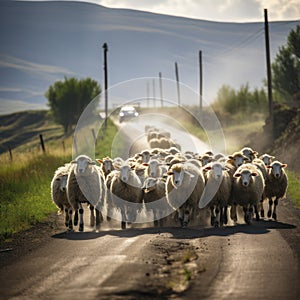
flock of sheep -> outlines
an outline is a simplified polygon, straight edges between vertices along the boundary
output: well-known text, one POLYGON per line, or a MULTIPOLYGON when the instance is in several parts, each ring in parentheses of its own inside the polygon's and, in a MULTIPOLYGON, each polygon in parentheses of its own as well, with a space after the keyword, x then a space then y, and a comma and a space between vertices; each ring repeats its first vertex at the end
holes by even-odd
POLYGON ((146 126, 145 131, 149 144, 149 148, 125 160, 119 157, 114 159, 107 157, 94 161, 86 155, 80 155, 74 160, 57 169, 51 183, 51 193, 53 201, 61 211, 65 213, 65 223, 69 230, 73 230, 73 225, 79 225, 79 231, 84 231, 83 203, 87 203, 90 210, 90 226, 100 229, 104 214, 109 222, 117 210, 121 215, 121 228, 125 229, 127 225, 136 221, 137 217, 142 211, 151 212, 154 226, 163 226, 168 218, 176 221, 183 227, 187 227, 190 221, 198 221, 202 209, 209 209, 211 214, 211 225, 217 227, 228 223, 228 211, 233 222, 237 223, 237 206, 243 207, 245 223, 250 224, 255 215, 256 220, 265 217, 263 205, 266 200, 269 205, 267 217, 276 220, 277 216, 276 210, 279 200, 285 198, 288 183, 288 179, 284 169, 287 165, 275 160, 275 157, 265 154, 258 156, 257 152, 247 146, 231 155, 215 154, 210 151, 200 154, 187 151, 181 152, 180 147, 172 141, 170 133, 154 127, 146 126))

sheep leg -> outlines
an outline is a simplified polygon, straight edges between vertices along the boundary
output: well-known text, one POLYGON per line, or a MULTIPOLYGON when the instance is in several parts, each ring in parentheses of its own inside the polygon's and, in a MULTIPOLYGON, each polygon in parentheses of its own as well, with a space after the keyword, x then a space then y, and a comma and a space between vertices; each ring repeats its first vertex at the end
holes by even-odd
POLYGON ((273 210, 272 217, 276 222, 277 218, 276 210, 278 203, 278 198, 276 198, 274 202, 274 207, 273 210))
POLYGON ((226 204, 223 209, 223 223, 226 225, 228 222, 228 207, 226 204))
POLYGON ((83 215, 84 211, 81 204, 80 203, 79 214, 79 219, 80 217, 79 224, 79 231, 82 232, 84 231, 84 226, 83 215))
POLYGON ((178 218, 180 222, 181 226, 183 226, 183 220, 184 222, 183 218, 184 218, 183 214, 183 210, 184 209, 180 208, 178 210, 178 218))
POLYGON ((157 211, 155 208, 153 211, 154 226, 154 227, 158 227, 159 223, 159 221, 157 217, 157 211))
POLYGON ((264 218, 265 214, 264 216, 264 208, 263 203, 264 199, 262 199, 259 203, 259 207, 261 218, 264 218))
POLYGON ((218 205, 217 205, 215 209, 215 216, 216 214, 215 218, 214 227, 217 227, 215 228, 219 227, 220 212, 220 209, 218 205))
POLYGON ((249 216, 249 220, 250 222, 249 225, 252 221, 254 213, 253 212, 253 205, 250 205, 249 208, 248 212, 249 216))
POLYGON ((69 225, 69 212, 68 208, 66 208, 64 209, 65 215, 65 226, 68 227, 69 225))
POLYGON ((189 220, 189 211, 187 210, 185 210, 184 215, 182 227, 185 228, 187 227, 189 220))
POLYGON ((258 205, 254 205, 255 213, 256 217, 256 221, 259 221, 260 219, 258 207, 258 205))
POLYGON ((231 206, 230 211, 230 217, 234 222, 235 224, 237 221, 237 215, 236 208, 237 210, 237 206, 235 203, 231 206))
POLYGON ((113 208, 112 207, 111 201, 112 201, 111 199, 110 192, 108 189, 107 194, 107 213, 106 220, 109 221, 111 220, 112 212, 113 208))
POLYGON ((248 207, 244 206, 246 207, 243 207, 244 215, 244 219, 245 223, 249 225, 250 224, 251 224, 250 212, 248 211, 248 207))
POLYGON ((215 207, 213 206, 210 207, 211 213, 211 226, 214 226, 215 224, 215 218, 216 220, 215 211, 215 207))
POLYGON ((272 208, 273 202, 272 198, 269 198, 269 204, 268 215, 267 213, 268 218, 271 218, 272 212, 272 208))
POLYGON ((121 227, 122 229, 126 229, 126 221, 125 208, 124 208, 122 209, 121 210, 121 217, 122 215, 121 227))
POLYGON ((99 230, 100 229, 100 225, 103 219, 103 217, 101 211, 100 211, 97 209, 95 209, 96 219, 96 230, 99 230))
POLYGON ((225 207, 221 206, 219 208, 219 221, 220 227, 223 227, 224 223, 224 208, 225 207))
POLYGON ((78 209, 75 209, 74 218, 74 225, 77 226, 78 224, 78 209))
POLYGON ((68 212, 69 218, 68 229, 69 231, 73 231, 72 215, 73 211, 72 213, 72 208, 69 208, 68 212))
POLYGON ((91 205, 89 206, 90 210, 90 225, 92 228, 95 224, 95 211, 94 206, 91 205))

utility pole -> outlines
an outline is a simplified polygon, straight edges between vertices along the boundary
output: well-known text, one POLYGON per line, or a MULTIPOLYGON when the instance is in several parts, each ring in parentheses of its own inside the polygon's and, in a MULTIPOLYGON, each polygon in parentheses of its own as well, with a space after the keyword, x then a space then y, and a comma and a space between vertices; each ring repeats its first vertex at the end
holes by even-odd
POLYGON ((147 80, 146 87, 146 94, 147 104, 147 108, 149 108, 149 83, 147 80))
POLYGON ((179 78, 178 69, 178 65, 176 61, 175 63, 175 73, 177 85, 177 90, 178 102, 178 106, 180 106, 181 99, 180 98, 180 91, 179 78))
POLYGON ((161 106, 161 107, 165 106, 163 104, 163 97, 162 82, 162 74, 163 73, 159 72, 159 80, 160 92, 161 106))
POLYGON ((103 47, 104 51, 104 78, 105 98, 105 116, 104 127, 106 130, 107 126, 108 110, 108 88, 107 71, 107 55, 108 47, 107 43, 104 43, 102 47, 103 47))
POLYGON ((155 101, 156 99, 155 84, 155 79, 152 80, 153 94, 153 107, 157 106, 156 105, 155 101))
POLYGON ((202 68, 202 52, 200 49, 199 54, 199 100, 200 113, 201 115, 202 111, 203 102, 202 104, 203 87, 203 82, 202 75, 203 77, 202 68))
POLYGON ((269 36, 268 17, 268 13, 267 9, 264 9, 264 14, 265 32, 265 36, 266 54, 267 74, 268 95, 269 109, 269 113, 271 132, 272 142, 274 138, 274 125, 273 110, 273 106, 272 87, 271 66, 270 59, 270 53, 269 36))

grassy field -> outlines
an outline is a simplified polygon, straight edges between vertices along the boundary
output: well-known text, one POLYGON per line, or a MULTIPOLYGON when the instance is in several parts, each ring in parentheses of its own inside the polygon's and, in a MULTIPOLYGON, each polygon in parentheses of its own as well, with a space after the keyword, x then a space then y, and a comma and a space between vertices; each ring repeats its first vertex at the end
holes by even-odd
MULTIPOLYGON (((45 144, 47 151, 45 155, 39 151, 22 151, 17 148, 14 152, 13 162, 10 161, 7 153, 1 154, 0 177, 0 240, 10 238, 12 234, 21 230, 26 229, 44 219, 51 213, 57 210, 56 206, 52 203, 50 195, 50 183, 56 168, 71 160, 71 145, 72 137, 63 138, 53 139, 45 144), (68 141, 65 146, 65 150, 61 147, 62 140, 68 141)), ((96 152, 96 157, 104 157, 110 155, 110 150, 111 142, 117 131, 116 126, 109 120, 107 129, 103 137, 97 141, 96 152)), ((22 145, 23 149, 26 149, 26 145, 22 145)))
POLYGON ((297 208, 300 209, 300 174, 290 171, 287 171, 287 174, 289 179, 288 188, 288 193, 287 191, 288 196, 292 199, 292 201, 297 208))

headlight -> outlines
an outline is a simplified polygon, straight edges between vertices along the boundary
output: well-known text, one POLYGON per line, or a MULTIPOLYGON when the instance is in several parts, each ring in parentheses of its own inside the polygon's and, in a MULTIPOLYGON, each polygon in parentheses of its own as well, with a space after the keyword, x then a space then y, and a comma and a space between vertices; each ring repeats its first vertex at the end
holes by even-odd
POLYGON ((135 115, 137 117, 139 115, 138 112, 135 112, 134 116, 135 115))
POLYGON ((124 113, 122 112, 120 112, 119 116, 123 117, 124 115, 124 113))

